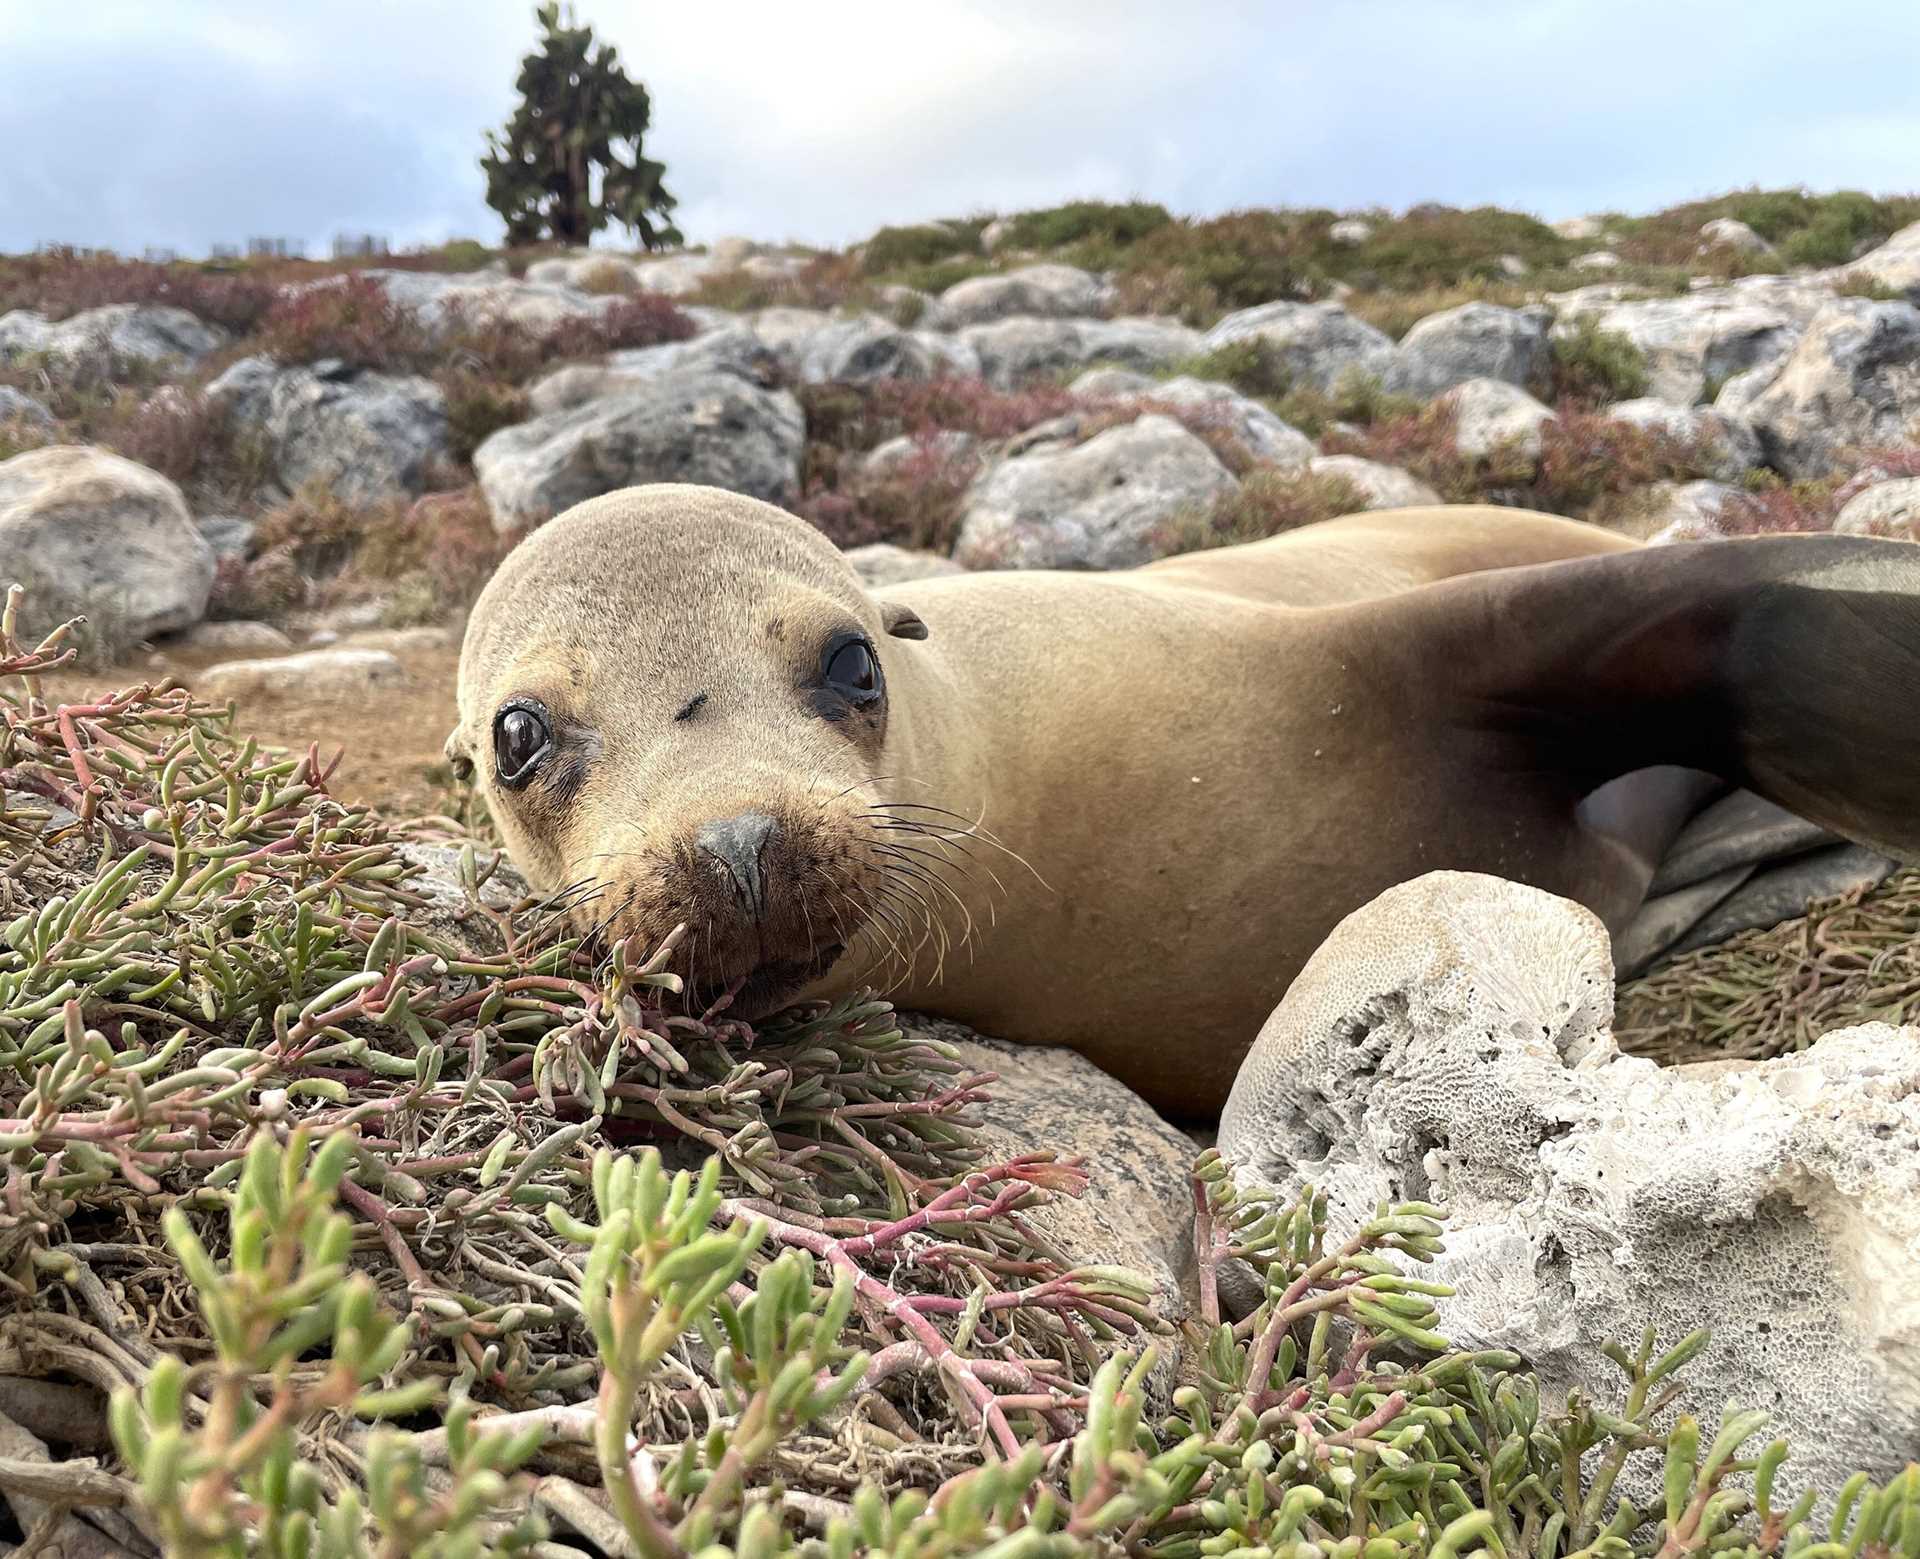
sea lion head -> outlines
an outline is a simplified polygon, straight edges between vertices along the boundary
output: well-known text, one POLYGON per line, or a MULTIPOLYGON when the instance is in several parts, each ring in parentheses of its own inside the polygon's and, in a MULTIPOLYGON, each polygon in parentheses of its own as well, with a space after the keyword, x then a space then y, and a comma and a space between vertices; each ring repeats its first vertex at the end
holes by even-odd
POLYGON ((731 990, 734 1011, 750 1017, 777 1009, 849 956, 889 893, 888 812, 879 787, 891 716, 886 660, 927 631, 911 610, 874 601, 838 550, 811 526, 765 503, 701 486, 661 485, 626 490, 580 504, 533 534, 508 556, 474 606, 459 669, 459 724, 447 743, 449 759, 478 784, 515 860, 540 891, 568 894, 576 923, 606 940, 634 936, 643 955, 680 924, 687 927, 673 966, 689 980, 689 1002, 703 1005, 731 990))

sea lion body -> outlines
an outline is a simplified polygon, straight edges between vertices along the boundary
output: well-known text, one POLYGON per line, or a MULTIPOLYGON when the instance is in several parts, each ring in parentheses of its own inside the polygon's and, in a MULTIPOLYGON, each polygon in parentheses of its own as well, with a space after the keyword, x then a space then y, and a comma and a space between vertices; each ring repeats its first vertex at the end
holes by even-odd
MULTIPOLYGON (((901 1005, 943 1013, 1005 1038, 1075 1047, 1169 1112, 1216 1110, 1248 1046, 1300 967, 1340 918, 1392 885, 1436 869, 1488 872, 1584 902, 1615 928, 1639 905, 1661 849, 1695 796, 1694 769, 1753 779, 1726 755, 1727 731, 1695 705, 1726 625, 1698 622, 1701 574, 1593 527, 1523 511, 1454 507, 1361 515, 1125 573, 1005 572, 938 578, 867 593, 828 542, 780 510, 705 490, 662 486, 591 501, 538 532, 510 557, 474 612, 461 671, 462 722, 449 749, 472 759, 515 856, 544 889, 585 886, 582 916, 608 931, 660 935, 684 921, 689 972, 712 988, 739 982, 746 1011, 880 981, 901 1005), (541 699, 556 745, 534 780, 508 792, 493 774, 487 727, 521 693, 541 699), (853 710, 810 669, 856 630, 877 654, 885 697, 853 710)), ((1891 843, 1878 803, 1821 819, 1891 843)))

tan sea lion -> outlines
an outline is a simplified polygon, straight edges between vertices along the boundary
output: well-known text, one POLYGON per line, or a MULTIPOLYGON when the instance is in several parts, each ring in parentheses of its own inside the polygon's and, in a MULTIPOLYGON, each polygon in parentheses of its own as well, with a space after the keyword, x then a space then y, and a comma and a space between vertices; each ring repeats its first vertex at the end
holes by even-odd
POLYGON ((543 890, 576 889, 582 923, 650 940, 686 923, 679 965, 697 1002, 728 992, 746 1016, 868 983, 999 1037, 1072 1046, 1170 1112, 1217 1110, 1249 1044, 1305 960, 1341 918, 1389 886, 1438 868, 1493 873, 1579 900, 1617 929, 1641 902, 1659 855, 1713 775, 1748 786, 1829 828, 1907 858, 1920 846, 1912 695, 1920 683, 1920 547, 1830 537, 1761 539, 1652 549, 1559 517, 1475 506, 1369 513, 1122 573, 1002 572, 925 580, 869 593, 823 535, 774 506, 707 488, 656 485, 581 503, 510 554, 476 605, 466 634, 451 757, 470 764, 517 862, 543 890))

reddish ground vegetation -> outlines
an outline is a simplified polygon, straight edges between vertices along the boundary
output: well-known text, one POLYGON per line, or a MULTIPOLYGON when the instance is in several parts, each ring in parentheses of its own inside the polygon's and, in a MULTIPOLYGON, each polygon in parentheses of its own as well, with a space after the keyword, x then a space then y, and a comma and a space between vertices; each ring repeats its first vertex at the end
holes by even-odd
POLYGON ((245 334, 261 322, 273 300, 275 288, 253 274, 216 272, 196 266, 82 255, 73 250, 55 248, 28 255, 0 257, 0 314, 16 308, 29 309, 55 321, 103 305, 128 303, 177 306, 237 334, 245 334))
POLYGON ((513 543, 495 534, 488 508, 476 487, 353 508, 319 488, 305 490, 267 512, 257 526, 248 560, 224 562, 216 577, 212 615, 225 617, 280 616, 290 611, 379 598, 387 626, 442 622, 471 603, 513 543))

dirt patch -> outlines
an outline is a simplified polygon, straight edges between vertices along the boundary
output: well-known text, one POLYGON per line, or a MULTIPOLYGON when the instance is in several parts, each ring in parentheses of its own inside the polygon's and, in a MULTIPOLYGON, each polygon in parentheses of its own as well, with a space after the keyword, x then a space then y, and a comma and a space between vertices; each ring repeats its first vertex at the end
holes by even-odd
MULTIPOLYGON (((445 643, 392 645, 379 636, 369 636, 369 646, 389 649, 403 665, 405 681, 355 697, 297 695, 251 701, 240 710, 236 729, 268 746, 297 751, 317 741, 327 757, 344 747, 345 753, 330 788, 343 801, 376 806, 393 818, 441 810, 448 775, 441 747, 456 718, 457 633, 449 632, 445 643)), ((241 657, 162 648, 110 668, 57 672, 42 678, 49 699, 77 703, 89 695, 171 676, 191 687, 196 673, 209 665, 241 657)), ((338 642, 349 647, 361 641, 347 635, 338 642)))

